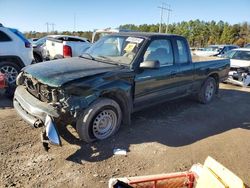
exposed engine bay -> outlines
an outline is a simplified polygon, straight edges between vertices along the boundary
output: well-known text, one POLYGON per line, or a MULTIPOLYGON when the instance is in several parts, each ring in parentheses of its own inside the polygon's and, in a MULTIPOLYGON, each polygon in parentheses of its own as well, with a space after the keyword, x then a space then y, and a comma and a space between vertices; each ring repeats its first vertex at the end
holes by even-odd
POLYGON ((227 80, 228 83, 230 83, 244 87, 250 86, 250 67, 246 67, 234 68, 231 67, 229 74, 229 76, 227 80))

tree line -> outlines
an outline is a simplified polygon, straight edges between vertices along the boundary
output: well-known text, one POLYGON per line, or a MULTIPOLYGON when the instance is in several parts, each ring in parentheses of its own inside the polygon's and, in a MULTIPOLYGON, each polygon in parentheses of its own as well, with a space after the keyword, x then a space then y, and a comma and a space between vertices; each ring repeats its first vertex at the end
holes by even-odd
MULTIPOLYGON (((211 21, 206 22, 198 20, 193 20, 170 24, 168 26, 165 24, 162 25, 162 33, 164 33, 175 34, 181 35, 187 38, 191 47, 204 47, 208 45, 215 44, 235 44, 241 47, 250 42, 250 24, 247 22, 236 24, 230 24, 226 22, 220 21, 219 22, 211 21)), ((87 38, 91 40, 92 35, 92 31, 77 31, 71 32, 67 31, 59 32, 56 31, 52 33, 40 32, 30 31, 32 32, 26 32, 25 35, 28 38, 40 38, 49 34, 57 34, 74 35, 87 38)), ((159 32, 159 24, 145 24, 139 25, 129 24, 119 26, 120 29, 127 29, 135 31, 150 32, 159 32)))
MULTIPOLYGON (((208 45, 215 44, 235 44, 242 47, 246 44, 250 42, 250 24, 246 22, 230 25, 229 23, 221 21, 217 22, 213 21, 208 22, 197 20, 191 20, 189 21, 185 21, 162 26, 162 33, 166 32, 170 34, 177 34, 186 37, 189 42, 190 46, 195 47, 204 47, 208 45)), ((151 25, 145 24, 139 25, 129 24, 121 25, 120 28, 146 32, 159 32, 159 24, 149 24, 151 25)))
POLYGON ((94 32, 90 31, 72 31, 74 32, 67 31, 57 32, 59 31, 50 32, 46 33, 48 32, 41 32, 31 31, 29 32, 24 32, 25 37, 29 39, 32 38, 41 38, 48 35, 70 35, 77 36, 89 39, 91 42, 92 34, 94 32))

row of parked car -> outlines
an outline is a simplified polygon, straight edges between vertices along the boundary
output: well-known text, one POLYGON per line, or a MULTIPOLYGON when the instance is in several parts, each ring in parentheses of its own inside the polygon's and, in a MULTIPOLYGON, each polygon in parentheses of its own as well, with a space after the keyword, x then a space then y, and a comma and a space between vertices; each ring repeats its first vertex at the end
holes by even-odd
POLYGON ((202 56, 216 56, 220 57, 225 54, 229 51, 233 49, 239 48, 239 46, 235 45, 209 45, 208 47, 204 48, 200 48, 194 51, 193 50, 193 55, 202 56))
POLYGON ((8 86, 6 91, 8 95, 12 95, 14 91, 16 78, 21 69, 24 67, 34 63, 38 63, 43 61, 62 58, 68 57, 79 56, 87 49, 92 45, 88 39, 76 36, 58 35, 50 35, 33 41, 27 40, 21 32, 16 29, 5 27, 0 23, 0 73, 5 75, 8 86))
POLYGON ((91 44, 89 40, 88 39, 76 36, 60 35, 48 35, 32 43, 33 49, 33 53, 35 61, 36 63, 41 62, 47 60, 59 59, 61 58, 79 56, 87 49, 89 48, 91 44))
POLYGON ((67 57, 74 57, 82 55, 91 45, 91 44, 95 42, 97 38, 97 36, 102 36, 108 34, 122 32, 127 32, 131 30, 117 29, 111 29, 110 28, 106 29, 95 30, 92 36, 91 43, 87 38, 77 37, 79 36, 59 35, 49 35, 39 39, 35 39, 35 41, 32 40, 33 52, 34 58, 36 63, 48 60, 59 59, 67 57))

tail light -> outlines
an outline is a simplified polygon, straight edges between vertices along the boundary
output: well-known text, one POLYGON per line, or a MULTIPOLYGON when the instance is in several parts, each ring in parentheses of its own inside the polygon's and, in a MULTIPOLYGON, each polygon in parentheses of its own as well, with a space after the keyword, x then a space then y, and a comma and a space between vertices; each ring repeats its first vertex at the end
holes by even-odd
POLYGON ((31 48, 31 43, 27 42, 25 42, 25 47, 27 48, 31 48))
POLYGON ((72 57, 72 50, 70 46, 66 45, 64 45, 63 48, 63 56, 66 57, 72 57))

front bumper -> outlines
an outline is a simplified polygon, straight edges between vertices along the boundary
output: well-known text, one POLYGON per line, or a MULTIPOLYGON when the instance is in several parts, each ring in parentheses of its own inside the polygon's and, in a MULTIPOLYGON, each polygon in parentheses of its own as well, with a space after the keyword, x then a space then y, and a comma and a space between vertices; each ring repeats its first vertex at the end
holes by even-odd
POLYGON ((26 90, 24 86, 18 86, 16 89, 14 97, 14 102, 13 100, 14 107, 17 112, 22 118, 24 120, 29 124, 34 127, 38 127, 45 126, 45 128, 43 132, 42 141, 46 149, 46 147, 45 143, 49 142, 56 145, 61 145, 61 143, 59 135, 57 131, 57 129, 53 121, 54 118, 58 118, 59 117, 59 113, 58 113, 56 108, 48 104, 49 103, 42 102, 37 99, 33 96, 26 90))
POLYGON ((243 72, 242 74, 242 72, 238 72, 234 70, 233 70, 229 72, 229 76, 227 80, 225 81, 228 83, 229 83, 240 86, 245 87, 249 86, 250 84, 250 74, 248 73, 243 72))
POLYGON ((26 90, 24 86, 18 86, 16 89, 13 103, 14 107, 18 113, 26 122, 32 126, 36 127, 35 123, 39 121, 40 122, 45 123, 46 116, 48 115, 54 118, 58 118, 59 117, 59 113, 58 113, 56 108, 48 104, 49 103, 42 102, 33 96, 26 90))

